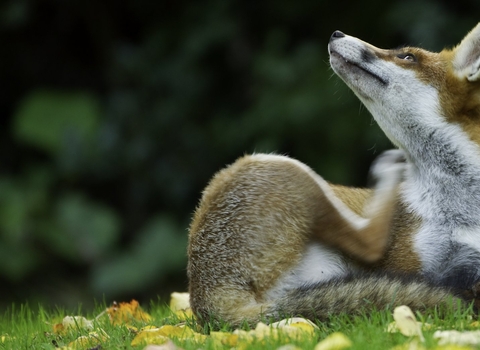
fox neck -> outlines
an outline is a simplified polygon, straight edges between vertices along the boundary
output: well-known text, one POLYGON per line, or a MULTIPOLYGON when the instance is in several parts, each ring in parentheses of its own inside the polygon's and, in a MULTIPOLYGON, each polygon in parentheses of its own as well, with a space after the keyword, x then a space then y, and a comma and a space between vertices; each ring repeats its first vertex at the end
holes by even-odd
MULTIPOLYGON (((406 176, 402 194, 409 207, 425 221, 429 221, 452 227, 465 226, 480 226, 480 148, 459 125, 448 120, 440 104, 441 100, 437 89, 422 83, 412 84, 407 87, 394 81, 389 91, 379 91, 382 98, 374 100, 357 93, 357 95, 367 108, 390 140, 405 152, 410 166, 406 176)), ((406 72, 404 80, 415 81, 412 73, 406 72)))
MULTIPOLYGON (((443 121, 441 117, 436 116, 437 123, 413 123, 405 126, 409 133, 402 138, 396 134, 398 146, 405 151, 410 166, 407 172, 402 194, 411 208, 425 220, 434 222, 445 227, 471 227, 480 226, 480 149, 459 126, 443 121)), ((417 116, 415 120, 423 120, 417 116)))

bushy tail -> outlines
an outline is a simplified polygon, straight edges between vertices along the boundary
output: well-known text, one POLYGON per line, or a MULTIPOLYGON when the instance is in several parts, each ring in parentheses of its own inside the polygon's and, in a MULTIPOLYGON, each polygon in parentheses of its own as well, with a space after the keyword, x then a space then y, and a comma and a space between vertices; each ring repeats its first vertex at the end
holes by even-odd
POLYGON ((414 311, 424 311, 429 309, 448 310, 456 309, 460 307, 465 307, 469 304, 457 292, 447 288, 431 284, 417 276, 412 276, 381 274, 365 274, 354 274, 320 283, 306 285, 300 288, 290 290, 284 296, 273 302, 273 312, 266 317, 280 318, 284 316, 300 316, 310 319, 324 320, 333 315, 342 314, 354 315, 376 310, 392 309, 400 305, 407 305, 414 311))
POLYGON ((235 327, 247 323, 253 326, 260 321, 268 322, 296 316, 303 317, 314 321, 318 320, 323 321, 334 315, 356 315, 367 314, 374 310, 393 310, 396 306, 405 305, 410 307, 414 312, 435 311, 441 316, 458 309, 466 310, 469 305, 468 297, 453 289, 436 285, 417 275, 402 275, 383 273, 355 273, 342 277, 335 278, 326 282, 307 284, 299 288, 290 289, 278 298, 266 300, 259 302, 255 300, 252 292, 243 288, 232 293, 232 289, 220 293, 206 298, 200 293, 191 293, 191 304, 198 321, 213 328, 219 328, 226 323, 235 327))

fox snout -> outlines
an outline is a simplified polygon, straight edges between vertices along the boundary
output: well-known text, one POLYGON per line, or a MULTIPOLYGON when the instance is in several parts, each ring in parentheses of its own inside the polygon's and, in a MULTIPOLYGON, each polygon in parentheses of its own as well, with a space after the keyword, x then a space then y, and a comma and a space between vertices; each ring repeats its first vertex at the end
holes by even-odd
POLYGON ((330 42, 336 39, 340 38, 345 37, 345 34, 342 32, 338 30, 336 30, 336 32, 335 30, 330 38, 330 42))
POLYGON ((355 37, 349 36, 338 30, 331 35, 328 47, 331 67, 347 84, 357 95, 365 100, 370 100, 389 85, 390 79, 388 71, 378 56, 381 54, 381 50, 355 37))

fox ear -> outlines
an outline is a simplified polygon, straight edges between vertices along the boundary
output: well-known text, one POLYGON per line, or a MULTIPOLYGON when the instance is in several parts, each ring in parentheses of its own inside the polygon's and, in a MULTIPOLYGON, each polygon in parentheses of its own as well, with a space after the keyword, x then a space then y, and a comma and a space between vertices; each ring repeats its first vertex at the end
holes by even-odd
POLYGON ((454 50, 454 56, 453 65, 455 70, 459 76, 472 82, 480 80, 480 22, 461 42, 454 50))

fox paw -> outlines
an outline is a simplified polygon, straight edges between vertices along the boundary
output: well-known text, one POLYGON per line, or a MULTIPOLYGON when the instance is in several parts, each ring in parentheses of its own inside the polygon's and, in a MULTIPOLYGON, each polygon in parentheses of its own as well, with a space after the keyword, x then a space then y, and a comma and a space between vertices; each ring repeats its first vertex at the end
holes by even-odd
POLYGON ((405 169, 406 171, 407 165, 405 155, 403 151, 398 149, 393 149, 384 152, 377 157, 373 163, 371 167, 369 176, 371 181, 377 185, 381 182, 388 181, 397 184, 403 180, 405 169))

